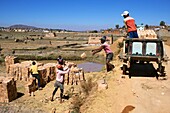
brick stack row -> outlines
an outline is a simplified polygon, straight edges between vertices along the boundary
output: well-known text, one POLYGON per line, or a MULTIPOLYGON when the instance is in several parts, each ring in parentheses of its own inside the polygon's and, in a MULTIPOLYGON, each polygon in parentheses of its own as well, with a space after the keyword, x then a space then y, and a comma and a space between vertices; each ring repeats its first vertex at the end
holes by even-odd
POLYGON ((17 58, 13 56, 6 56, 5 59, 6 71, 8 74, 9 70, 9 66, 12 64, 18 63, 19 62, 17 58))
POLYGON ((16 81, 15 82, 14 78, 10 77, 0 77, 0 102, 7 103, 17 98, 17 94, 16 81))
MULTIPOLYGON (((8 72, 7 72, 9 76, 11 76, 15 78, 15 80, 23 80, 28 81, 28 77, 29 79, 31 75, 29 71, 30 67, 32 63, 32 61, 25 61, 23 62, 9 65, 9 67, 8 72)), ((36 65, 41 66, 43 65, 43 63, 39 63, 36 65)))
POLYGON ((157 39, 157 35, 154 30, 139 30, 138 32, 139 38, 144 39, 157 39))
MULTIPOLYGON (((30 94, 36 90, 37 82, 38 82, 37 80, 33 80, 32 76, 29 70, 30 70, 31 64, 32 66, 32 61, 25 61, 20 63, 16 63, 12 60, 10 59, 16 59, 13 57, 6 57, 6 63, 8 67, 8 69, 7 73, 9 77, 13 77, 15 81, 16 80, 22 80, 27 81, 28 85, 27 83, 26 86, 25 86, 27 90, 26 91, 30 94)), ((37 64, 40 78, 40 85, 43 86, 44 86, 49 82, 53 80, 55 80, 56 76, 56 63, 49 63, 45 64, 41 63, 35 63, 37 64)), ((84 73, 83 69, 78 68, 75 64, 70 62, 66 62, 66 67, 69 67, 70 69, 70 73, 65 75, 64 81, 65 79, 65 84, 70 85, 68 84, 72 85, 76 84, 77 86, 81 81, 85 80, 84 73)))
POLYGON ((46 77, 43 79, 46 79, 47 82, 48 80, 51 81, 55 80, 56 74, 56 63, 46 63, 48 64, 44 64, 43 66, 46 70, 46 77))
POLYGON ((73 65, 70 70, 70 73, 65 76, 65 83, 67 84, 74 85, 78 85, 81 81, 85 81, 84 70, 81 68, 79 68, 75 65, 73 65))

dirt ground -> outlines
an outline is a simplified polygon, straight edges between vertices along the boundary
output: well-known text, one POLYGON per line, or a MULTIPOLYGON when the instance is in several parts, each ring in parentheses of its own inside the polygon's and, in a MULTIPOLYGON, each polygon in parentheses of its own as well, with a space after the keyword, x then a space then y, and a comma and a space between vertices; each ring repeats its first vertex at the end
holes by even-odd
MULTIPOLYGON (((170 97, 170 81, 169 77, 170 73, 170 64, 166 65, 166 75, 168 75, 164 78, 160 77, 158 81, 155 76, 150 77, 144 76, 146 77, 137 77, 135 76, 130 79, 126 75, 125 78, 121 78, 121 70, 119 69, 120 63, 118 62, 114 62, 118 65, 113 73, 108 73, 105 78, 110 78, 107 80, 108 84, 108 89, 104 91, 96 93, 95 98, 90 100, 86 104, 86 106, 83 106, 85 111, 82 113, 170 113, 170 106, 169 108, 170 101, 169 103, 170 97)), ((170 47, 166 45, 166 51, 168 56, 170 56, 170 47)), ((142 68, 144 69, 139 71, 146 71, 145 67, 142 68)))
MULTIPOLYGON (((92 77, 94 81, 101 79, 105 79, 108 85, 108 90, 96 91, 92 92, 82 105, 80 109, 81 113, 170 113, 170 106, 169 108, 170 100, 170 81, 169 77, 170 73, 170 62, 166 66, 166 77, 164 78, 161 77, 157 80, 154 74, 148 77, 147 75, 138 77, 139 76, 133 76, 130 80, 126 74, 125 78, 122 78, 122 72, 120 69, 121 63, 118 59, 112 62, 116 67, 113 72, 106 73, 105 71, 88 73, 85 74, 86 77, 92 77)), ((48 101, 54 89, 53 85, 55 81, 52 81, 45 86, 42 91, 36 91, 34 97, 31 97, 26 94, 24 94, 25 90, 23 86, 24 82, 17 82, 18 91, 19 97, 15 100, 7 104, 0 103, 0 113, 8 113, 10 109, 16 112, 11 111, 10 113, 39 113, 51 113, 54 108, 56 108, 56 113, 68 113, 71 105, 71 99, 63 101, 65 102, 59 105, 59 101, 55 100, 54 102, 48 101)), ((144 71, 150 72, 147 67, 143 66, 139 66, 140 68, 139 72, 146 72, 144 71)), ((166 53, 170 58, 170 46, 166 46, 166 53)), ((64 90, 67 91, 71 86, 66 85, 64 90)), ((59 90, 56 95, 57 99, 59 96, 59 90)), ((73 87, 78 87, 77 85, 73 87)))

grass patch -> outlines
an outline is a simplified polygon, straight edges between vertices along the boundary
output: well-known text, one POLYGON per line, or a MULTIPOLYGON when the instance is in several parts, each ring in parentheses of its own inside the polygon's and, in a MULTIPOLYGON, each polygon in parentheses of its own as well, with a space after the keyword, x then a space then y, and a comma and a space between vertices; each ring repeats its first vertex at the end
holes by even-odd
POLYGON ((1 55, 0 58, 0 63, 3 63, 5 60, 1 55))
POLYGON ((80 113, 80 109, 81 107, 85 102, 88 97, 89 97, 90 93, 92 93, 92 90, 95 89, 96 85, 97 86, 95 82, 92 81, 92 78, 90 78, 86 81, 81 82, 80 86, 81 88, 81 92, 80 90, 81 93, 75 95, 71 98, 73 99, 71 103, 72 103, 71 112, 72 113, 80 113))

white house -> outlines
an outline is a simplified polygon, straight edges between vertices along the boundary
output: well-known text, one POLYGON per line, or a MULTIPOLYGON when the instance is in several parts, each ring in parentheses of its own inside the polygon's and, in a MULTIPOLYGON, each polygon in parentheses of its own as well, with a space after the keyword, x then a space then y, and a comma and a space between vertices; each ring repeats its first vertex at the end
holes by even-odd
POLYGON ((137 30, 140 31, 145 29, 144 25, 137 25, 137 30))

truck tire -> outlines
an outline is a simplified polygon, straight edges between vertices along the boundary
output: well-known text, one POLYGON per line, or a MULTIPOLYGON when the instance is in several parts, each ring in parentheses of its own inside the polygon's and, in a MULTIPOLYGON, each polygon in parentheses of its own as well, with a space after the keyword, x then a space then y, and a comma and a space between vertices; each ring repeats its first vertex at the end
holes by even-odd
POLYGON ((127 67, 128 66, 124 64, 123 67, 123 74, 126 75, 127 67))

